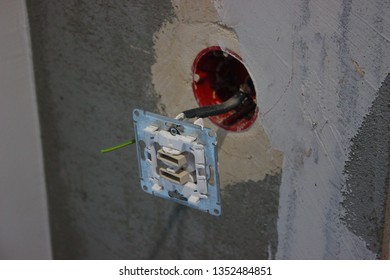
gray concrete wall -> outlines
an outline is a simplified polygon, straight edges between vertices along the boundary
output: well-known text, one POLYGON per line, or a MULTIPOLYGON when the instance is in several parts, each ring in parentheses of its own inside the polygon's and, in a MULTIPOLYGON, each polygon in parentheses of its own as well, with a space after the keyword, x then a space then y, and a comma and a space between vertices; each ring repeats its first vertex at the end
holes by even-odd
POLYGON ((379 256, 383 227, 385 185, 389 161, 389 120, 387 83, 379 90, 389 70, 388 37, 389 6, 382 0, 371 6, 363 2, 277 1, 268 2, 248 1, 244 5, 238 1, 51 1, 27 1, 30 22, 49 202, 53 252, 55 258, 110 259, 151 259, 160 258, 191 259, 342 258, 375 258, 379 256), (181 107, 194 104, 187 71, 199 48, 210 44, 228 46, 241 55, 255 83, 261 115, 256 125, 250 131, 237 134, 219 132, 220 140, 223 215, 217 218, 147 195, 140 189, 135 149, 131 148, 102 156, 99 149, 130 139, 133 134, 131 111, 137 107, 173 117, 181 107), (370 176, 359 176, 363 168, 370 176), (370 185, 370 191, 364 188, 365 183, 370 185), (365 201, 368 193, 373 195, 365 201))
POLYGON ((44 179, 44 172, 37 105, 35 92, 31 50, 26 7, 24 1, 0 0, 0 259, 51 259, 51 253, 46 190, 44 179))

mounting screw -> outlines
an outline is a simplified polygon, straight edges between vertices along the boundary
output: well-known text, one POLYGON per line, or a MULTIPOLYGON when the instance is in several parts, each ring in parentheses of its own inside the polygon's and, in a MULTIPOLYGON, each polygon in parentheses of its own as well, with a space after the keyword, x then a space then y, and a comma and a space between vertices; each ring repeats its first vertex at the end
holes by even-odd
POLYGON ((179 134, 180 134, 177 128, 176 127, 173 127, 169 128, 169 133, 170 131, 171 135, 175 136, 179 134))

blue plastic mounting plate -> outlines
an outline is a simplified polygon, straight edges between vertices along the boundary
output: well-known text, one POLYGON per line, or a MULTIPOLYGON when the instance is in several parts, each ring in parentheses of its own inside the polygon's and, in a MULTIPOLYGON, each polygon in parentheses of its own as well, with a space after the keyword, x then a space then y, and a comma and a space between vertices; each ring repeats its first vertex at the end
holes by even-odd
POLYGON ((191 123, 155 114, 139 109, 134 109, 133 114, 141 187, 147 193, 173 201, 217 216, 221 215, 221 205, 218 170, 217 147, 217 136, 213 130, 191 123))

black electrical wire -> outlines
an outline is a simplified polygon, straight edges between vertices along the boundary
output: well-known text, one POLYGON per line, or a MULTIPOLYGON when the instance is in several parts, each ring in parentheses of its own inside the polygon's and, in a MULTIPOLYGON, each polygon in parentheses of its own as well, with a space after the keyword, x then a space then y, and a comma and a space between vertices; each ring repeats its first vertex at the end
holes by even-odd
MULTIPOLYGON (((223 114, 232 110, 236 108, 246 102, 250 96, 249 94, 242 91, 240 91, 232 97, 226 101, 220 104, 200 107, 184 111, 183 113, 185 118, 204 118, 218 115, 223 114)), ((113 151, 135 143, 135 138, 126 142, 110 148, 101 150, 102 153, 105 153, 113 151)))
POLYGON ((198 108, 190 109, 183 112, 185 118, 203 118, 222 114, 230 111, 234 109, 243 103, 243 101, 250 95, 239 90, 239 92, 237 93, 232 97, 226 101, 220 104, 200 107, 198 108))

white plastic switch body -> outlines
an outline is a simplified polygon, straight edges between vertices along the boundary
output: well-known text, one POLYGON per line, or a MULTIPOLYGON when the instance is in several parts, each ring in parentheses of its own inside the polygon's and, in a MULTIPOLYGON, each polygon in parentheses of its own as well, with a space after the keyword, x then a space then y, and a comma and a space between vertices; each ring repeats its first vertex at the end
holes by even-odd
POLYGON ((204 211, 217 216, 221 215, 221 209, 218 170, 217 149, 217 140, 216 135, 211 129, 202 127, 199 121, 195 124, 176 119, 170 118, 147 112, 136 108, 133 113, 141 185, 143 190, 147 193, 177 202, 196 209, 204 211))

